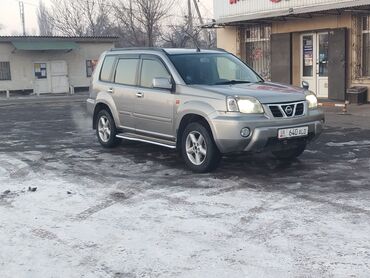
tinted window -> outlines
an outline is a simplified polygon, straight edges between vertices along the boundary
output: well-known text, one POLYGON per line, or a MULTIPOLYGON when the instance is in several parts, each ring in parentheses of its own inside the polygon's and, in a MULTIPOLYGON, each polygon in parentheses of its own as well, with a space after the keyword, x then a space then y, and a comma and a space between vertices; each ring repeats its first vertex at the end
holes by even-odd
POLYGON ((141 83, 140 81, 141 86, 149 88, 152 88, 154 78, 170 78, 170 75, 165 67, 160 61, 156 60, 143 60, 142 70, 141 75, 141 83))
POLYGON ((115 61, 115 57, 113 56, 107 56, 104 61, 103 64, 102 69, 100 75, 100 80, 105 81, 110 81, 110 78, 113 67, 115 61))
POLYGON ((190 85, 192 84, 211 85, 220 85, 227 84, 232 82, 249 83, 261 82, 262 80, 257 74, 237 58, 232 55, 223 53, 217 54, 197 53, 199 54, 182 54, 169 56, 181 76, 186 83, 190 85))
POLYGON ((120 59, 117 66, 115 77, 115 82, 120 84, 129 85, 136 85, 136 75, 139 62, 139 59, 120 59))

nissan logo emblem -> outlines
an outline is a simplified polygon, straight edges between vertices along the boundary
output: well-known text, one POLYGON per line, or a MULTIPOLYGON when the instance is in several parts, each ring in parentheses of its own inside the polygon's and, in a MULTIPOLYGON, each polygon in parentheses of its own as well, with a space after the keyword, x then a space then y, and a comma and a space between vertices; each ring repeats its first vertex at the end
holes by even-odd
POLYGON ((293 108, 291 106, 287 106, 285 109, 285 114, 286 112, 287 116, 289 116, 293 114, 293 108))

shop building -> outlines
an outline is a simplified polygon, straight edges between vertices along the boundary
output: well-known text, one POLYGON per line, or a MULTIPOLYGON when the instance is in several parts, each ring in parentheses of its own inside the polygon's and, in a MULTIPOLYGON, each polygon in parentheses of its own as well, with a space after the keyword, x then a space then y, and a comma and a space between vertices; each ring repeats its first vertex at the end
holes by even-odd
MULTIPOLYGON (((315 92, 320 98, 338 100, 343 100, 347 98, 346 92, 349 87, 356 86, 365 86, 370 88, 370 0, 214 0, 215 21, 211 26, 217 28, 218 46, 237 55, 245 61, 267 80, 300 86, 303 80, 310 84, 310 89, 315 92)), ((367 97, 370 101, 370 93, 367 97)))
POLYGON ((2 36, 0 39, 0 92, 25 92, 38 94, 49 93, 65 93, 70 91, 79 89, 84 90, 88 88, 90 84, 90 78, 101 53, 114 47, 117 37, 66 37, 44 36, 2 36))

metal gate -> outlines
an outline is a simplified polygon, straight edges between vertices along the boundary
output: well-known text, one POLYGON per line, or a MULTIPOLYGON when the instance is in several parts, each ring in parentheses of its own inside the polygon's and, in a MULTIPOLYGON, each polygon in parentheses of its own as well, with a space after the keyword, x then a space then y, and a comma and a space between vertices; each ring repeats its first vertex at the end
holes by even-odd
POLYGON ((271 80, 271 25, 253 25, 249 26, 245 26, 241 31, 241 40, 244 45, 245 57, 246 63, 250 66, 259 74, 266 80, 271 80))

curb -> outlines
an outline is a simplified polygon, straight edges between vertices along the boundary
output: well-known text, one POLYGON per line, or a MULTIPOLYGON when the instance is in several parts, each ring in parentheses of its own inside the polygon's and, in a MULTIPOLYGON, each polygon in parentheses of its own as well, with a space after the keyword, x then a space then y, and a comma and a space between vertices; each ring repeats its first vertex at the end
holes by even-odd
POLYGON ((349 104, 343 103, 327 102, 321 102, 317 104, 319 105, 317 106, 324 107, 338 107, 342 108, 346 106, 347 105, 349 104))
POLYGON ((13 99, 8 99, 0 100, 0 107, 10 106, 12 105, 33 104, 48 104, 46 103, 53 104, 67 102, 84 102, 88 99, 88 95, 85 95, 81 96, 64 96, 36 97, 23 98, 13 99))

